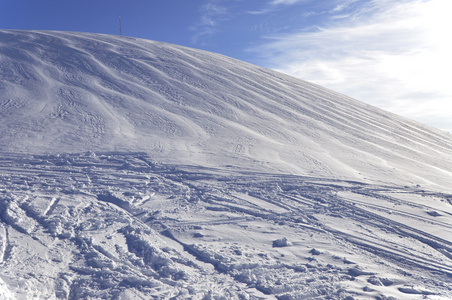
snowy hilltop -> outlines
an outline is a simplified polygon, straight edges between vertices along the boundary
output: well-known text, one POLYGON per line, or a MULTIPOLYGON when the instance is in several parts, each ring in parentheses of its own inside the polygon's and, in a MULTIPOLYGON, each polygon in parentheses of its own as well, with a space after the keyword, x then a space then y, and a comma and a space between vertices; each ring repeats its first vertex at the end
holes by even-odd
POLYGON ((0 30, 0 279, 0 299, 419 299, 452 299, 452 135, 365 104, 321 87, 286 75, 216 54, 169 44, 126 37, 84 33, 0 30))
POLYGON ((452 170, 451 135, 390 114, 328 90, 300 80, 219 55, 162 43, 129 38, 90 34, 46 32, 3 31, 0 35, 1 49, 1 124, 0 151, 39 153, 99 151, 144 151, 155 160, 174 163, 220 166, 231 165, 259 170, 347 179, 370 179, 407 184, 436 184, 451 188, 452 170))

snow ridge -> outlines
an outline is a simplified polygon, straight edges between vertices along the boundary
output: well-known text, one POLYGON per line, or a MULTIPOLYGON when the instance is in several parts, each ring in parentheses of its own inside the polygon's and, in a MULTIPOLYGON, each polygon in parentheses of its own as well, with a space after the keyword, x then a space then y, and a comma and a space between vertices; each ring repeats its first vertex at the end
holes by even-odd
POLYGON ((168 44, 125 37, 83 33, 0 30, 0 238, 0 299, 408 299, 452 299, 452 148, 449 134, 380 110, 326 89, 285 75, 215 54, 168 44))
POLYGON ((16 31, 4 30, 0 33, 1 95, 0 150, 30 153, 52 153, 96 151, 142 151, 150 154, 153 160, 174 163, 219 166, 232 165, 256 170, 347 179, 374 180, 426 185, 451 189, 452 169, 451 135, 383 111, 323 88, 285 75, 212 53, 157 42, 121 37, 82 33, 16 31))

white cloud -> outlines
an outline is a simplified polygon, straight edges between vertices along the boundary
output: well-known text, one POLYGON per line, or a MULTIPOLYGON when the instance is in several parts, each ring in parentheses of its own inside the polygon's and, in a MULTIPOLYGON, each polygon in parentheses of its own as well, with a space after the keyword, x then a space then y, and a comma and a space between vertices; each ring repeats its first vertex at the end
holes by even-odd
POLYGON ((211 2, 205 4, 200 7, 201 14, 201 18, 200 25, 207 26, 216 26, 218 17, 224 16, 227 12, 225 8, 222 6, 216 3, 211 2))
POLYGON ((190 29, 197 32, 192 38, 192 42, 196 44, 204 37, 216 33, 218 25, 222 21, 227 18, 228 12, 226 8, 220 3, 223 1, 215 0, 211 0, 200 6, 199 10, 200 14, 200 18, 197 24, 190 29))
POLYGON ((452 76, 452 19, 450 15, 452 8, 452 0, 414 0, 392 1, 386 0, 364 1, 353 11, 346 10, 348 5, 358 2, 352 0, 330 10, 331 23, 315 30, 301 32, 284 36, 268 37, 265 44, 252 50, 261 54, 267 65, 303 79, 311 81, 361 100, 394 112, 447 130, 452 132, 452 85, 449 80, 452 76), (336 13, 343 13, 347 11, 347 17, 338 19, 336 13), (438 116, 437 123, 432 120, 433 116, 438 116))
POLYGON ((291 5, 299 2, 302 0, 274 0, 269 3, 272 5, 291 5))
POLYGON ((248 11, 249 14, 258 15, 266 14, 271 13, 279 9, 278 8, 278 7, 283 6, 288 6, 296 4, 308 2, 313 1, 311 0, 272 0, 270 1, 265 3, 264 2, 262 7, 261 8, 256 10, 248 11))
POLYGON ((331 11, 331 13, 337 13, 342 11, 348 7, 352 4, 357 2, 360 0, 350 0, 342 2, 341 3, 336 5, 331 11))

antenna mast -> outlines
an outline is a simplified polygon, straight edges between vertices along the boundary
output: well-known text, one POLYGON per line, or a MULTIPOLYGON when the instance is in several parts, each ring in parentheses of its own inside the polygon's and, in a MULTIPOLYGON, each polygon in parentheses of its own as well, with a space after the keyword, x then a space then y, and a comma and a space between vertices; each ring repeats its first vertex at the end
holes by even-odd
POLYGON ((122 36, 122 27, 121 20, 121 16, 122 15, 118 14, 119 20, 119 28, 120 36, 122 36))

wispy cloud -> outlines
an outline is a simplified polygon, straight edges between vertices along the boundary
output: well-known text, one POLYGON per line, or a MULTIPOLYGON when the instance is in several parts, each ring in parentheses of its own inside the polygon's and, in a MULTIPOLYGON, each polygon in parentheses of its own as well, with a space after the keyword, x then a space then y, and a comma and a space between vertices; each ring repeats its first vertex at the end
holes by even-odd
POLYGON ((193 37, 193 43, 197 44, 201 41, 203 37, 211 35, 217 32, 219 24, 223 21, 228 17, 228 11, 224 5, 221 3, 225 1, 217 0, 209 0, 199 7, 200 17, 198 23, 190 28, 197 33, 193 37))
POLYGON ((276 11, 282 6, 288 6, 296 4, 308 2, 313 1, 311 0, 273 0, 269 1, 263 2, 262 6, 255 10, 248 11, 249 14, 259 15, 266 14, 276 11))
POLYGON ((351 0, 335 6, 328 10, 330 21, 314 29, 309 30, 303 29, 296 33, 267 37, 264 43, 252 50, 259 54, 266 65, 297 77, 314 82, 403 115, 436 125, 452 132, 452 116, 445 120, 432 123, 431 116, 444 114, 448 110, 452 115, 452 86, 449 81, 452 76, 452 36, 450 32, 452 25, 450 14, 452 10, 452 0, 411 0, 391 1, 387 0, 361 1, 351 0))
POLYGON ((216 26, 218 22, 218 18, 223 17, 227 12, 226 8, 222 6, 218 3, 212 2, 210 2, 205 4, 200 7, 201 17, 200 25, 203 26, 216 26))
POLYGON ((291 5, 302 1, 300 0, 274 0, 269 3, 272 5, 291 5))
POLYGON ((347 8, 352 4, 357 2, 360 0, 348 0, 350 1, 345 1, 341 3, 336 5, 331 11, 333 13, 337 13, 342 11, 347 8))

